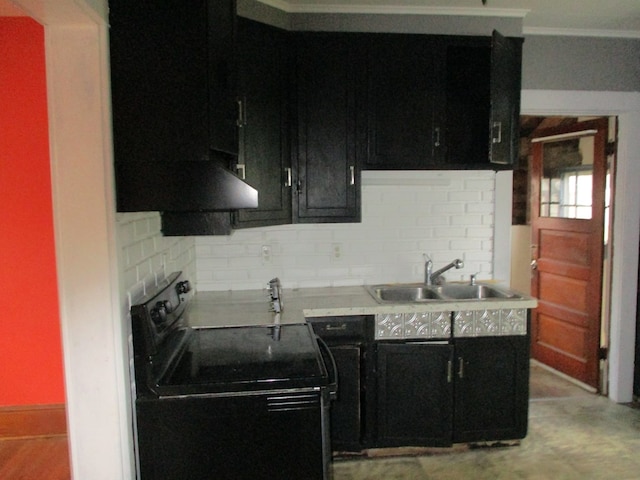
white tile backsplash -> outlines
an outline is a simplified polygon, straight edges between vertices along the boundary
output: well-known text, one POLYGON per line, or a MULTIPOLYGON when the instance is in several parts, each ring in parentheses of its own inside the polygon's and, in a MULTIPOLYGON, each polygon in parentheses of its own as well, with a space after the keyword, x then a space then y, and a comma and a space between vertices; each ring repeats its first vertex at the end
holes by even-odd
POLYGON ((122 286, 128 300, 124 308, 128 311, 131 305, 141 298, 149 288, 154 286, 172 272, 181 270, 186 272, 188 278, 196 278, 196 258, 195 243, 193 237, 162 237, 161 232, 161 222, 160 215, 156 212, 143 212, 141 213, 118 213, 116 219, 119 253, 119 263, 121 272, 122 286))
MULTIPOLYGON (((357 224, 300 224, 236 230, 229 236, 195 237, 194 245, 197 288, 201 291, 236 290, 262 288, 271 277, 279 276, 286 288, 330 286, 347 286, 377 283, 422 281, 423 277, 423 253, 431 254, 436 270, 458 257, 465 261, 464 269, 451 271, 445 276, 450 280, 467 279, 471 273, 480 272, 479 278, 492 278, 494 207, 496 174, 492 171, 413 171, 408 172, 363 172, 362 201, 362 222, 357 224), (268 258, 263 257, 262 246, 267 246, 270 251, 268 258), (340 245, 336 255, 335 245, 340 245)), ((133 254, 139 257, 138 247, 131 245, 133 254)))

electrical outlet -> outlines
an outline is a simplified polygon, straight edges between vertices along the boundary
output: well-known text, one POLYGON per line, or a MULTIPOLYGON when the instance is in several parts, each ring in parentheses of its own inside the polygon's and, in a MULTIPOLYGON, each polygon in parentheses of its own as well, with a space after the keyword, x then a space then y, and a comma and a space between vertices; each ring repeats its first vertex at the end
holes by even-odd
POLYGON ((261 248, 261 253, 263 262, 266 263, 270 262, 271 256, 271 249, 270 245, 263 245, 261 248))
POLYGON ((342 245, 339 243, 335 243, 333 244, 332 245, 332 257, 335 261, 336 260, 340 259, 342 256, 342 245))

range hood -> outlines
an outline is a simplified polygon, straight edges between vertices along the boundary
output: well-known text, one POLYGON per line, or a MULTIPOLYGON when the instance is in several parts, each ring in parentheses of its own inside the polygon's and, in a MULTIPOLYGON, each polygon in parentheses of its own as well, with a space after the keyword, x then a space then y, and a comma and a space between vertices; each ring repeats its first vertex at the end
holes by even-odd
POLYGON ((173 212, 225 211, 258 207, 258 192, 229 170, 220 165, 217 161, 203 161, 153 162, 149 161, 115 162, 115 168, 117 191, 117 211, 122 212, 152 211, 173 212))

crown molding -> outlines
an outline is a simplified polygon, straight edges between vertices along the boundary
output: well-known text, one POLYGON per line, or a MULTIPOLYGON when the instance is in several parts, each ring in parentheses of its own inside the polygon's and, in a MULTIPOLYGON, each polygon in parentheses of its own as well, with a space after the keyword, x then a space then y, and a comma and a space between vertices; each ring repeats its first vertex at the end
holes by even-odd
POLYGON ((410 15, 455 16, 500 17, 523 18, 531 11, 527 9, 506 9, 483 7, 434 7, 424 6, 350 5, 333 4, 329 5, 299 4, 294 5, 284 0, 258 0, 259 2, 284 11, 288 13, 365 14, 410 15))
POLYGON ((591 37, 616 38, 640 38, 640 31, 630 30, 609 30, 587 29, 565 28, 530 27, 529 27, 523 26, 523 35, 558 36, 591 37))

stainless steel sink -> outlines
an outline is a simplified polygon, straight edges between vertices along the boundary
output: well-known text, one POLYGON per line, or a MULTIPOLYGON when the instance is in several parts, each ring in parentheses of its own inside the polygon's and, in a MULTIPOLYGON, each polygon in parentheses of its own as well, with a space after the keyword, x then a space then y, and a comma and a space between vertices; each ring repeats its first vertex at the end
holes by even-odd
POLYGON ((425 302, 437 300, 441 300, 441 297, 430 287, 423 284, 398 284, 396 285, 390 284, 388 285, 380 285, 368 286, 367 289, 372 296, 380 303, 408 303, 425 302))
POLYGON ((434 287, 440 297, 446 299, 453 299, 457 300, 472 299, 478 300, 487 299, 512 299, 521 298, 520 296, 508 290, 504 290, 496 287, 480 284, 471 285, 467 284, 447 284, 434 287))
POLYGON ((508 299, 519 299, 524 298, 509 290, 482 284, 457 284, 456 283, 441 285, 409 284, 386 284, 367 286, 366 289, 378 303, 417 303, 441 301, 508 299))

